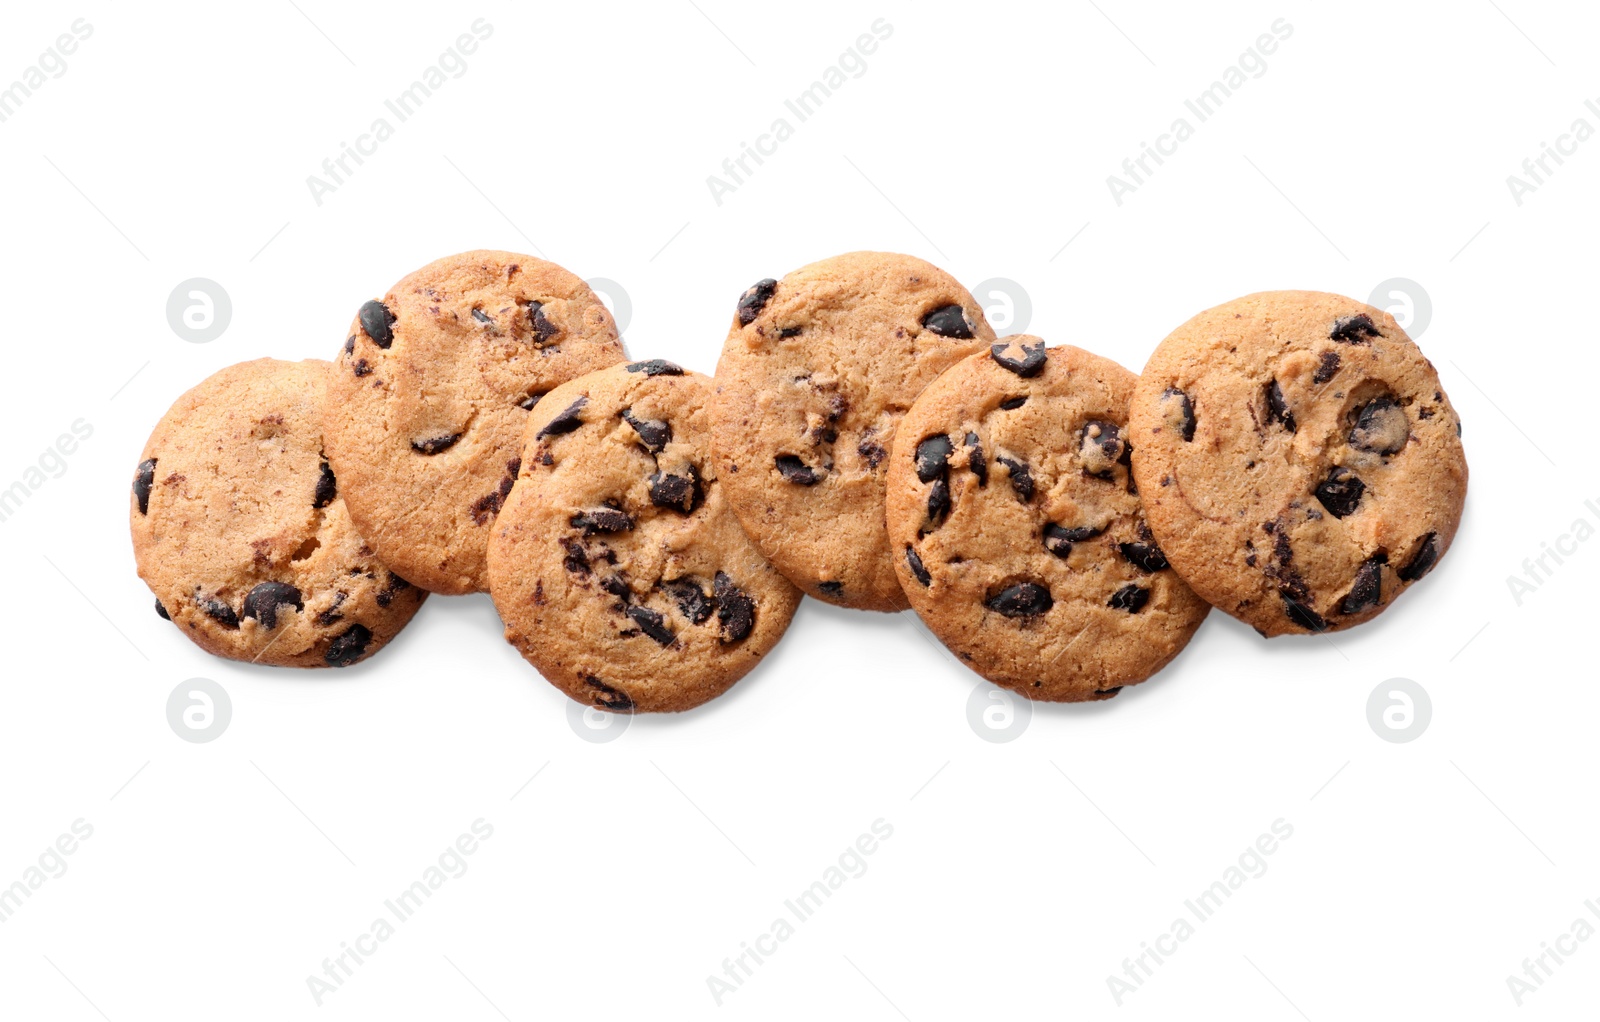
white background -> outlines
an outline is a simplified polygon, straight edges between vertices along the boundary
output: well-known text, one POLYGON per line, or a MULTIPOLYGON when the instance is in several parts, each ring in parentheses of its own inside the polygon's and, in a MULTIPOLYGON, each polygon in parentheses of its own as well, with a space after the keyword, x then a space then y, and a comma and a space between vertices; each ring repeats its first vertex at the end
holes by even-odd
POLYGON ((1505 981, 1600 900, 1600 831, 1595 824, 1594 541, 1516 603, 1506 581, 1600 502, 1594 470, 1596 138, 1517 205, 1505 180, 1600 98, 1596 12, 1547 2, 1146 5, 1117 0, 965 4, 445 4, 265 0, 258 4, 8 4, 0 37, 0 86, 17 76, 81 16, 94 34, 0 126, 0 276, 6 288, 3 489, 80 417, 94 433, 0 528, 6 661, 0 707, 0 886, 14 882, 79 817, 94 833, 0 928, 0 1013, 9 1018, 906 1018, 1571 1018, 1600 998, 1600 939, 1590 939, 1517 1007, 1505 981), (1270 641, 1215 613, 1177 663, 1151 682, 1094 707, 1040 707, 1014 742, 981 741, 966 716, 978 680, 943 655, 911 615, 864 615, 806 602, 769 662, 716 703, 684 716, 638 719, 611 744, 580 739, 558 694, 505 645, 489 598, 432 599, 390 649, 343 673, 271 671, 209 658, 154 615, 127 541, 127 488, 145 436, 176 395, 222 366, 253 357, 332 357, 358 304, 433 257, 477 247, 535 250, 583 275, 620 281, 632 302, 629 351, 711 372, 737 295, 754 280, 857 247, 916 253, 968 283, 1008 277, 1032 298, 1031 332, 1140 366, 1165 333, 1200 309, 1254 290, 1311 287, 1363 298, 1394 276, 1422 284, 1434 311, 1419 339, 1462 417, 1472 478, 1465 522, 1442 566, 1376 622, 1343 634, 1270 641), (320 207, 305 183, 481 16, 494 34, 320 207), (318 1008, 307 982, 480 817, 494 836, 318 1008), (1107 983, 1280 818, 1294 835, 1119 1007, 1107 983), (880 817, 894 834, 718 1008, 707 984, 880 817), (165 719, 169 692, 191 677, 213 678, 232 697, 232 726, 207 745, 180 741, 165 719), (1368 694, 1393 677, 1412 678, 1432 696, 1432 724, 1408 744, 1384 742, 1367 723, 1368 694), (216 342, 189 344, 167 325, 166 296, 190 276, 226 287, 233 320, 216 342), (805 124, 784 108, 881 17, 893 34, 805 124), (1281 17, 1294 32, 1203 125, 1183 109, 1281 17), (1119 207, 1105 179, 1181 115, 1195 135, 1119 207), (783 115, 795 134, 718 206, 705 179, 783 115))

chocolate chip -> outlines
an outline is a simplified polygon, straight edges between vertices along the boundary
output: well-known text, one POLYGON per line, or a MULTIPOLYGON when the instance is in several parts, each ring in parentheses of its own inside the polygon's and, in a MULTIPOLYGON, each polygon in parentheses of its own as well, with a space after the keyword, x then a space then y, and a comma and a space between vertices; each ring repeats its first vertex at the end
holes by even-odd
POLYGON ((372 372, 372 368, 369 362, 364 358, 356 361, 352 366, 353 374, 358 378, 364 377, 372 372))
POLYGON ((948 436, 940 434, 928 437, 917 445, 914 456, 917 478, 924 483, 931 482, 946 471, 949 458, 953 452, 953 444, 948 436))
POLYGON ((952 502, 947 479, 942 477, 936 479, 930 489, 927 501, 927 517, 932 527, 937 527, 948 515, 952 507, 952 502))
POLYGON ((492 518, 496 516, 503 506, 505 495, 496 490, 478 499, 471 507, 470 514, 475 524, 484 526, 492 518))
POLYGON ((786 339, 801 335, 803 328, 800 326, 792 326, 780 329, 779 334, 780 339, 786 339))
POLYGON ((922 586, 927 587, 931 586, 931 576, 914 547, 909 544, 905 548, 905 556, 908 567, 914 577, 922 586))
POLYGON ((237 629, 239 623, 238 618, 233 609, 226 603, 214 597, 207 597, 196 600, 199 608, 206 614, 227 629, 237 629))
POLYGON ((1017 396, 1002 400, 998 406, 1003 410, 1015 410, 1023 406, 1027 400, 1027 396, 1017 396))
POLYGON ((1315 488, 1315 495, 1329 513, 1341 519, 1356 510, 1366 487, 1359 477, 1344 467, 1334 467, 1326 479, 1315 488))
POLYGON ((479 322, 485 324, 494 324, 494 319, 485 313, 478 307, 474 307, 471 311, 472 317, 479 322))
POLYGON ((759 281, 742 293, 737 305, 737 319, 742 326, 747 326, 756 319, 775 293, 778 282, 770 277, 759 281))
POLYGON ((1184 441, 1189 442, 1193 440, 1196 426, 1196 420, 1192 403, 1188 395, 1177 388, 1169 387, 1161 395, 1163 415, 1167 425, 1175 431, 1180 433, 1184 441))
POLYGON ((1387 563, 1387 554, 1379 552, 1363 562, 1357 571, 1351 589, 1341 604, 1340 610, 1342 614, 1349 615, 1360 613, 1379 604, 1381 596, 1381 566, 1387 563))
POLYGON ((1324 384, 1333 378, 1339 370, 1341 363, 1341 355, 1336 351, 1329 350, 1322 353, 1320 357, 1319 364, 1313 375, 1313 383, 1324 384))
POLYGON ((819 589, 824 593, 830 596, 842 596, 844 588, 843 582, 838 581, 823 581, 819 583, 819 589))
POLYGON ((518 402, 518 406, 524 410, 532 410, 547 391, 534 391, 528 393, 522 400, 518 402))
POLYGON ((333 639, 325 653, 325 662, 333 667, 348 667, 362 658, 372 637, 371 630, 360 624, 353 624, 344 633, 333 639))
POLYGON ((158 616, 164 620, 171 620, 170 616, 166 609, 158 597, 155 601, 155 608, 158 616))
POLYGON ((667 627, 662 614, 649 608, 637 606, 629 606, 626 611, 626 616, 636 624, 643 633, 663 646, 669 646, 675 641, 676 635, 671 629, 667 627))
POLYGON ((1327 626, 1326 622, 1316 611, 1296 597, 1280 589, 1280 595, 1286 615, 1292 622, 1312 632, 1321 632, 1326 630, 1327 626))
POLYGON ((1021 342, 998 343, 991 346, 990 353, 995 362, 1009 371, 1023 378, 1030 378, 1038 375, 1044 368, 1047 360, 1045 342, 1041 341, 1036 345, 1031 347, 1021 342), (1009 357, 1002 353, 1014 345, 1021 347, 1024 357, 1020 359, 1009 357))
POLYGON ((393 339, 392 325, 396 322, 396 317, 381 301, 371 300, 361 306, 357 317, 364 332, 381 348, 386 349, 390 347, 393 339))
POLYGON ((290 606, 299 611, 305 609, 299 588, 285 583, 270 581, 258 584, 248 593, 243 602, 241 618, 246 619, 254 618, 266 629, 274 629, 277 623, 277 607, 290 606))
POLYGON ((1053 605, 1053 599, 1047 587, 1033 583, 1017 583, 984 600, 987 608, 1008 617, 1025 617, 1045 614, 1053 605))
POLYGON ((687 475, 671 474, 657 471, 648 477, 649 490, 652 503, 657 506, 675 509, 684 513, 691 513, 704 497, 697 471, 691 466, 686 466, 687 475))
POLYGON ((1088 420, 1080 432, 1080 458, 1083 463, 1085 472, 1092 476, 1103 479, 1114 479, 1114 465, 1129 463, 1130 449, 1122 439, 1119 427, 1113 423, 1101 420, 1088 420))
POLYGON ((634 703, 630 697, 621 691, 603 682, 593 675, 583 675, 583 681, 595 690, 594 705, 598 708, 618 713, 630 713, 634 708, 634 703))
POLYGON ((888 453, 883 447, 864 438, 858 443, 857 452, 867 463, 869 469, 876 469, 888 453))
POLYGON ((1124 686, 1117 686, 1107 689, 1095 690, 1094 694, 1108 697, 1113 697, 1122 690, 1124 686))
POLYGON ((717 610, 723 642, 738 642, 747 637, 753 628, 756 608, 753 600, 733 583, 729 576, 719 570, 714 577, 714 596, 717 603, 717 610))
POLYGON ((153 458, 143 461, 138 465, 133 482, 133 492, 137 499, 141 515, 147 515, 149 499, 154 480, 154 473, 158 460, 153 458))
POLYGON ((940 307, 926 314, 921 321, 923 327, 940 336, 959 339, 970 339, 974 337, 973 329, 961 306, 953 304, 940 307))
POLYGON ((1367 314, 1360 314, 1353 316, 1340 318, 1335 323, 1329 335, 1331 339, 1342 343, 1359 344, 1367 344, 1370 337, 1381 337, 1381 333, 1367 314))
POLYGON ((1148 589, 1134 584, 1128 584, 1117 590, 1108 601, 1107 606, 1116 609, 1124 610, 1131 614, 1136 613, 1144 607, 1148 601, 1150 593, 1148 589))
POLYGON ((324 508, 330 505, 337 496, 337 488, 335 476, 327 462, 323 461, 320 465, 319 476, 315 487, 313 507, 317 509, 324 508))
POLYGON ((630 407, 619 414, 633 429, 638 435, 644 446, 652 453, 659 453, 674 438, 671 424, 663 420, 635 418, 630 407))
POLYGON ((352 334, 347 339, 342 349, 345 355, 353 354, 356 335, 352 334))
POLYGON ((1035 489, 1030 469, 1024 462, 1002 455, 997 455, 994 460, 1008 469, 1011 486, 1019 500, 1025 503, 1031 502, 1035 489))
POLYGON ((978 479, 978 484, 980 488, 987 486, 988 468, 979 437, 975 432, 967 432, 963 441, 969 452, 968 461, 968 467, 978 479))
POLYGON ((684 374, 683 368, 672 362, 662 359, 651 360, 632 363, 626 366, 626 371, 634 373, 642 372, 648 377, 654 377, 659 375, 680 376, 684 374))
POLYGON ((566 553, 563 564, 567 571, 584 578, 590 574, 590 563, 587 553, 581 544, 571 539, 562 539, 561 543, 566 553))
POLYGON ((543 302, 533 301, 528 304, 528 313, 536 347, 546 347, 560 333, 560 329, 556 324, 549 320, 543 311, 543 302))
POLYGON ((635 520, 622 509, 606 506, 579 512, 571 516, 569 523, 583 531, 585 535, 592 535, 596 533, 615 533, 631 531, 635 528, 635 520))
POLYGON ((342 590, 336 592, 334 602, 326 609, 318 613, 314 621, 318 626, 327 627, 342 619, 343 615, 338 611, 348 598, 348 593, 342 590))
POLYGON ((585 423, 578 413, 589 403, 587 396, 581 396, 553 418, 535 434, 535 439, 543 439, 549 436, 571 433, 585 423))
POLYGON ((631 603, 632 597, 632 591, 624 577, 618 573, 613 573, 600 581, 600 588, 609 594, 615 597, 625 605, 631 603))
POLYGON ((432 455, 442 452, 455 444, 463 434, 458 434, 440 436, 419 441, 414 440, 410 443, 413 450, 424 455, 432 455))
POLYGON ((1166 569, 1169 565, 1163 553, 1155 543, 1119 543, 1118 548, 1123 558, 1143 572, 1152 573, 1166 569))
POLYGON ((1347 435, 1348 444, 1358 449, 1386 456, 1397 453, 1404 448, 1409 438, 1409 423, 1406 413, 1395 400, 1386 395, 1371 400, 1356 413, 1355 423, 1347 435))
POLYGON ((376 601, 380 607, 388 607, 397 594, 412 587, 410 582, 390 571, 388 575, 388 580, 385 586, 376 596, 376 601))
POLYGON ((1279 422, 1289 433, 1295 433, 1297 428, 1295 419, 1284 398, 1278 381, 1274 379, 1266 386, 1266 400, 1270 419, 1279 422))
POLYGON ((780 455, 775 458, 775 468, 787 482, 802 486, 813 486, 822 479, 824 474, 807 466, 797 455, 780 455))
POLYGON ((1089 526, 1066 527, 1053 523, 1047 523, 1043 530, 1043 544, 1046 549, 1057 557, 1065 558, 1070 552, 1073 543, 1085 541, 1099 534, 1103 529, 1089 526))
POLYGON ((1409 583, 1421 578, 1435 566, 1439 555, 1439 546, 1437 534, 1430 531, 1423 539, 1416 552, 1397 574, 1400 580, 1409 583))
POLYGON ((660 582, 660 588, 672 596, 684 616, 693 624, 701 624, 711 615, 715 606, 714 602, 701 588, 699 583, 688 577, 660 582))

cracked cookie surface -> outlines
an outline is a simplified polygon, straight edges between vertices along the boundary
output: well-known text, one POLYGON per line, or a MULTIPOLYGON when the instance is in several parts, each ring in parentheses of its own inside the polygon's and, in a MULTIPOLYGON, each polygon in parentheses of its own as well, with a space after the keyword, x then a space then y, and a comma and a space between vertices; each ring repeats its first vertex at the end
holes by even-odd
POLYGON ((276 666, 343 667, 369 656, 390 640, 413 616, 426 594, 390 569, 364 541, 351 520, 336 476, 323 455, 321 415, 330 363, 261 359, 223 369, 180 397, 154 429, 135 472, 130 503, 130 524, 139 574, 156 596, 156 612, 211 654, 276 666))
POLYGON ((1266 635, 1340 630, 1371 619, 1437 563, 1456 533, 1469 480, 1458 419, 1431 364, 1389 314, 1343 296, 1313 292, 1270 292, 1245 297, 1199 314, 1161 343, 1144 370, 1131 408, 1133 466, 1153 533, 1177 570, 1201 596, 1266 635))
POLYGON ((490 591, 512 645, 552 684, 579 702, 618 712, 686 710, 720 695, 755 666, 785 633, 801 595, 760 553, 735 518, 709 445, 711 380, 660 359, 598 370, 553 390, 531 415, 521 456, 505 469, 516 479, 493 528, 488 551, 490 591))
POLYGON ((763 279, 742 294, 717 369, 713 416, 719 468, 732 504, 747 532, 785 575, 812 596, 846 607, 887 611, 906 609, 883 524, 886 463, 900 420, 920 392, 944 370, 993 341, 993 333, 973 297, 947 273, 915 257, 859 251, 813 263, 777 280, 763 279))
POLYGON ((570 379, 624 360, 625 354, 610 312, 583 280, 559 266, 531 256, 495 251, 474 251, 437 260, 403 278, 381 299, 362 304, 335 365, 324 423, 328 452, 355 521, 376 551, 416 584, 440 593, 459 594, 486 589, 485 554, 489 530, 510 486, 503 466, 517 455, 529 412, 547 392, 570 379))
POLYGON ((940 640, 974 671, 997 684, 1039 701, 1083 701, 1109 698, 1123 687, 1146 680, 1181 651, 1210 609, 1169 567, 1144 522, 1128 464, 1127 410, 1136 377, 1108 360, 1073 347, 1048 348, 1036 337, 1017 334, 954 366, 924 391, 901 422, 887 478, 887 525, 900 581, 916 612, 940 640))

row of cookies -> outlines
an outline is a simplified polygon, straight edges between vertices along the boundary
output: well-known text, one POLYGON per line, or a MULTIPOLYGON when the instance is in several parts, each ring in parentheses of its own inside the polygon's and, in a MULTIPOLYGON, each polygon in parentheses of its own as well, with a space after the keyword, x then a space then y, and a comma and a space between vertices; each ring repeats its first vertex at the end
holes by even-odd
MULTIPOLYGON (((1157 394, 1118 365, 1073 348, 1047 349, 1036 337, 997 341, 969 293, 929 263, 906 256, 854 252, 766 280, 742 294, 714 381, 661 360, 627 363, 608 310, 579 278, 543 260, 489 251, 436 261, 360 309, 334 365, 261 361, 228 368, 181 398, 151 436, 136 478, 132 517, 140 573, 157 594, 157 608, 212 653, 286 666, 346 665, 376 650, 414 614, 425 590, 449 595, 489 589, 509 639, 538 670, 574 699, 612 710, 677 710, 719 694, 748 671, 787 628, 801 590, 839 605, 902 610, 909 602, 948 646, 983 676, 1038 699, 1100 699, 1150 675, 1182 648, 1209 607, 1183 582, 1247 619, 1254 596, 1235 600, 1224 591, 1232 576, 1164 529, 1181 520, 1196 483, 1157 498, 1146 514, 1138 493, 1165 450, 1162 487, 1194 478, 1209 498, 1225 485, 1233 447, 1223 446, 1238 363, 1196 378, 1180 353, 1157 394), (1153 408, 1152 437, 1181 437, 1181 446, 1130 442, 1129 408, 1153 408)), ((1326 537, 1306 532, 1297 562, 1292 516, 1272 518, 1263 572, 1299 626, 1329 626, 1314 608, 1323 573, 1338 570, 1326 537)), ((1354 438, 1397 433, 1391 406, 1408 409, 1426 379, 1407 379, 1404 398, 1364 377, 1337 391, 1354 438)), ((1372 614, 1425 556, 1417 551, 1386 574, 1379 553, 1367 553, 1343 625, 1372 614)), ((1387 523, 1409 496, 1428 507, 1427 472, 1390 472, 1368 502, 1387 523)), ((1302 396, 1292 371, 1255 396, 1267 403, 1249 414, 1297 434, 1290 403, 1302 396)), ((1415 352, 1393 321, 1369 309, 1354 345, 1368 352, 1415 352)), ((1285 296, 1260 319, 1269 335, 1286 309, 1331 296, 1285 296)), ((1440 503, 1432 559, 1448 544, 1455 518, 1440 503)), ((1388 380, 1383 360, 1350 371, 1388 380)))

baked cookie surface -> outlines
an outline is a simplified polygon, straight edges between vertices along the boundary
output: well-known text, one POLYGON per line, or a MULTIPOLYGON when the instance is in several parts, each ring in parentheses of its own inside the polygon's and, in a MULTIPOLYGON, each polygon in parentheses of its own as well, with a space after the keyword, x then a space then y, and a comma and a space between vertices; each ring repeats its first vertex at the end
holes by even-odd
POLYGON ((156 596, 156 611, 209 653, 234 659, 292 667, 348 666, 380 649, 410 620, 426 595, 380 561, 356 530, 322 450, 321 421, 329 363, 260 359, 223 369, 180 397, 157 425, 143 450, 133 483, 129 522, 139 574, 156 596))
POLYGON ((529 410, 551 389, 582 374, 622 361, 626 357, 611 314, 586 283, 562 267, 528 255, 476 250, 435 261, 401 279, 384 297, 362 305, 336 363, 324 425, 328 455, 357 525, 379 555, 420 586, 440 593, 459 594, 486 589, 485 560, 488 534, 509 485, 508 463, 517 457, 529 410))
POLYGON ((1182 650, 1210 609, 1169 567, 1147 528, 1127 463, 1126 412, 1137 377, 1116 363, 1073 347, 1048 348, 1038 337, 1016 334, 963 361, 925 389, 901 422, 887 478, 887 522, 899 579, 916 612, 941 641, 980 676, 1034 700, 1097 701, 1150 677, 1182 650))
POLYGON ((783 573, 812 596, 844 607, 889 611, 905 609, 883 524, 885 462, 900 420, 920 391, 943 371, 993 340, 993 333, 973 297, 947 273, 913 256, 858 251, 813 263, 778 280, 762 280, 742 294, 717 369, 713 416, 719 468, 734 508, 750 536, 783 573))
POLYGON ((1318 292, 1270 292, 1248 296, 1201 313, 1172 333, 1151 356, 1137 388, 1131 411, 1133 466, 1151 528, 1175 568, 1202 597, 1268 636, 1344 629, 1370 619, 1434 566, 1450 545, 1462 513, 1468 476, 1457 417, 1432 366, 1389 314, 1352 299, 1318 292))
POLYGON ((758 663, 785 632, 801 596, 746 536, 732 510, 710 448, 711 379, 660 360, 610 367, 553 389, 532 413, 513 486, 493 528, 488 553, 490 591, 510 641, 543 676, 578 702, 620 712, 686 710, 720 695, 758 663))

